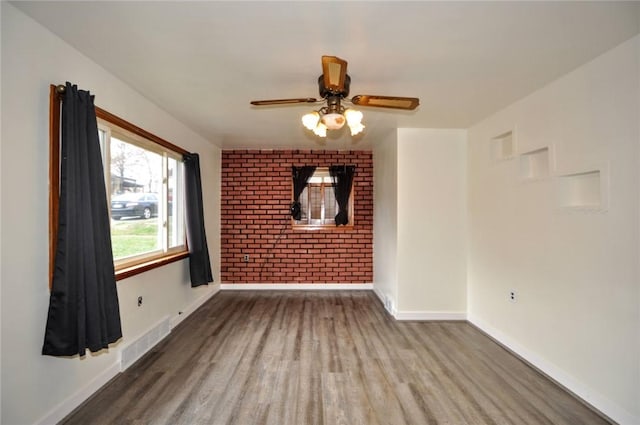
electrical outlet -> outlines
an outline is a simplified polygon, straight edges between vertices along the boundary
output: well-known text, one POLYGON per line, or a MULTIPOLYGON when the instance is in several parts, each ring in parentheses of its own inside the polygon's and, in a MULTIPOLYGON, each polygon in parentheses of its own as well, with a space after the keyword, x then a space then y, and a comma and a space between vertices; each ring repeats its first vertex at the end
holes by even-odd
POLYGON ((250 256, 248 254, 244 254, 246 255, 243 255, 243 262, 249 262, 250 260, 250 256))
POLYGON ((517 300, 517 295, 516 291, 512 289, 509 293, 509 301, 515 303, 517 300))

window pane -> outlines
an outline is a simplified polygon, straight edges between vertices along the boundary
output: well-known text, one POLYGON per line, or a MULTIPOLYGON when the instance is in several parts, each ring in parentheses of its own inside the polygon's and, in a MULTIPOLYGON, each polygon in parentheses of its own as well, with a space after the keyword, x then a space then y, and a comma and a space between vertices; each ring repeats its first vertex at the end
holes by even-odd
POLYGON ((102 156, 103 164, 104 162, 104 157, 106 138, 106 131, 102 129, 99 129, 98 131, 99 141, 102 156))
MULTIPOLYGON (((108 163, 108 142, 109 138, 107 130, 103 128, 98 129, 99 142, 103 167, 108 163)), ((109 174, 104 167, 103 169, 104 173, 105 184, 105 188, 108 194, 109 192, 110 185, 109 180, 109 174)))
POLYGON ((308 201, 309 201, 308 194, 308 186, 303 189, 303 191, 299 197, 299 201, 301 205, 301 220, 298 221, 300 222, 307 223, 309 218, 308 212, 309 208, 308 201))
POLYGON ((338 210, 337 207, 337 203, 335 199, 334 188, 329 184, 325 186, 324 198, 325 214, 325 223, 333 223, 338 210))
POLYGON ((112 136, 110 145, 111 185, 111 216, 113 220, 111 229, 114 260, 140 255, 162 249, 162 231, 160 202, 162 190, 162 156, 119 139, 112 136))
POLYGON ((182 163, 173 158, 168 158, 167 195, 167 204, 168 216, 167 220, 168 234, 168 247, 171 248, 184 245, 184 239, 183 228, 184 218, 182 213, 184 210, 183 205, 182 192, 177 189, 183 185, 182 163))
POLYGON ((310 216, 311 220, 322 220, 322 208, 321 185, 308 185, 310 200, 310 216))

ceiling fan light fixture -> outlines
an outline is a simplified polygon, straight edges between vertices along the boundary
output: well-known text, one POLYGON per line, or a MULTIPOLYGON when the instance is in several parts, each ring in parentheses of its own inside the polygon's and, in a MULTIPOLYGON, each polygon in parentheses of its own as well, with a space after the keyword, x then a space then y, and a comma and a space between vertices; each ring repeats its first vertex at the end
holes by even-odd
POLYGON ((345 118, 342 114, 338 113, 329 113, 322 116, 321 121, 326 127, 328 129, 332 130, 336 130, 342 128, 346 122, 345 118))
POLYGON ((306 128, 313 131, 317 126, 320 119, 320 116, 318 112, 314 111, 311 112, 306 114, 302 117, 302 122, 305 127, 306 128))
POLYGON ((361 123, 363 116, 362 112, 359 111, 351 108, 349 108, 344 111, 344 115, 346 119, 349 126, 357 125, 361 123))
POLYGON ((315 134, 320 137, 326 137, 327 127, 326 125, 321 122, 319 122, 315 128, 313 130, 314 134, 315 134))
POLYGON ((350 125, 349 126, 349 127, 351 131, 351 135, 354 136, 360 133, 364 130, 365 126, 363 124, 359 123, 356 124, 350 125))
MULTIPOLYGON (((352 136, 359 134, 366 128, 362 123, 363 116, 362 112, 351 108, 345 109, 340 102, 345 101, 357 106, 372 106, 376 107, 406 110, 415 110, 419 104, 419 98, 407 97, 370 95, 357 95, 348 100, 351 79, 347 72, 347 61, 334 56, 323 55, 322 60, 322 75, 317 78, 320 97, 327 103, 319 109, 308 113, 302 116, 302 123, 304 127, 319 137, 326 137, 327 130, 338 130, 348 124, 352 136)), ((251 106, 267 106, 306 103, 320 103, 314 98, 292 98, 290 99, 277 99, 250 101, 251 106)))
POLYGON ((361 122, 363 117, 362 112, 351 108, 349 108, 344 111, 344 115, 346 119, 348 125, 351 131, 351 135, 354 136, 362 132, 365 127, 361 122))
POLYGON ((365 127, 362 123, 363 113, 351 108, 345 110, 344 108, 337 109, 343 112, 327 112, 324 108, 318 111, 312 111, 302 116, 301 120, 305 128, 313 132, 320 137, 326 137, 327 130, 337 130, 343 127, 345 123, 348 124, 352 137, 362 132, 365 127))

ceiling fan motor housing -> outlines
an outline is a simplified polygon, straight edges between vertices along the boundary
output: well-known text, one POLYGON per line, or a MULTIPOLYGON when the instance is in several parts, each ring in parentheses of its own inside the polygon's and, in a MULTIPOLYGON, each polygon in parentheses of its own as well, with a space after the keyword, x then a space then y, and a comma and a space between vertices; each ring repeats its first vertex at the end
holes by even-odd
POLYGON ((344 98, 349 95, 350 79, 349 75, 345 75, 344 88, 342 91, 334 91, 326 87, 324 83, 324 75, 320 75, 318 79, 319 91, 320 96, 325 99, 331 96, 339 96, 340 98, 344 98))

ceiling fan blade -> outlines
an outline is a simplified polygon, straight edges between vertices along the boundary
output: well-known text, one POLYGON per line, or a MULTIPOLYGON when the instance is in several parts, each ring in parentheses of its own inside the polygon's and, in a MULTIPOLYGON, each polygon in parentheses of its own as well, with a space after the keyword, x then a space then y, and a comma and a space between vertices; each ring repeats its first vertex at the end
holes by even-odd
POLYGON ((310 103, 315 103, 318 101, 314 98, 293 98, 289 99, 282 99, 260 100, 250 101, 250 105, 261 106, 277 105, 284 104, 310 103))
POLYGON ((414 110, 419 104, 419 99, 411 97, 381 96, 373 95, 356 95, 350 100, 354 105, 389 108, 397 109, 414 110))
POLYGON ((334 56, 322 56, 322 64, 324 84, 325 88, 335 93, 339 93, 344 92, 347 67, 347 61, 334 56))

